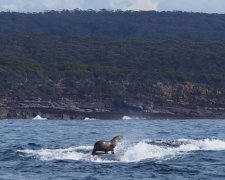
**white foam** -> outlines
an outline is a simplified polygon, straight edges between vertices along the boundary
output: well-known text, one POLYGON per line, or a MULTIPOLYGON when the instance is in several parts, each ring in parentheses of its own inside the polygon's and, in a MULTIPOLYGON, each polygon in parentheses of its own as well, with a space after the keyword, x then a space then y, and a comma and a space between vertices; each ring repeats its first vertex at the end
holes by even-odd
POLYGON ((47 120, 47 118, 44 118, 39 115, 37 115, 37 116, 32 119, 35 120, 47 120))
POLYGON ((131 120, 133 118, 128 116, 124 116, 123 115, 122 120, 131 120))
POLYGON ((97 119, 93 118, 85 117, 84 120, 95 120, 97 119))
POLYGON ((88 152, 91 148, 92 150, 92 146, 80 146, 76 147, 72 147, 64 149, 50 149, 32 150, 20 150, 18 151, 24 153, 28 156, 33 156, 38 158, 42 160, 48 161, 49 160, 76 160, 76 161, 84 159, 84 158, 88 155, 82 152, 78 152, 81 150, 87 151, 88 149, 88 152))
POLYGON ((143 119, 145 118, 136 117, 124 116, 123 115, 122 120, 134 120, 143 119))
POLYGON ((137 162, 145 159, 152 158, 159 158, 166 154, 166 150, 157 146, 146 144, 148 143, 142 142, 140 142, 135 145, 131 147, 128 148, 124 154, 124 155, 121 156, 121 161, 128 162, 137 162))
POLYGON ((82 153, 78 153, 75 151, 58 150, 42 149, 44 150, 24 150, 23 152, 31 155, 41 159, 42 160, 78 160, 82 159, 83 154, 82 153))
POLYGON ((85 151, 89 151, 93 149, 93 146, 91 145, 84 145, 80 146, 71 148, 68 149, 78 150, 80 150, 83 151, 81 150, 85 151))
POLYGON ((23 153, 27 156, 32 156, 46 161, 53 160, 67 160, 84 161, 101 163, 122 162, 139 162, 145 160, 166 160, 180 155, 184 155, 189 153, 193 153, 196 151, 216 151, 225 150, 225 141, 212 139, 195 140, 187 139, 179 139, 172 142, 176 142, 174 147, 174 143, 169 145, 168 146, 169 142, 165 141, 161 143, 157 142, 158 143, 150 143, 153 141, 146 140, 135 143, 129 143, 125 142, 118 145, 115 150, 115 155, 93 156, 92 157, 91 153, 93 146, 91 145, 86 145, 61 149, 50 149, 32 150, 26 149, 28 150, 19 150, 19 152, 23 153))
POLYGON ((225 141, 213 139, 207 139, 209 138, 202 140, 198 140, 184 139, 180 139, 177 141, 182 142, 189 144, 190 144, 197 150, 214 151, 216 151, 225 150, 225 141))
POLYGON ((178 155, 185 154, 196 151, 207 151, 211 150, 212 151, 216 151, 225 150, 225 141, 219 140, 207 139, 201 140, 197 140, 179 139, 178 141, 180 145, 176 146, 178 147, 173 147, 161 146, 147 143, 146 141, 140 142, 128 148, 126 152, 121 157, 121 161, 128 162, 136 162, 148 159, 165 159, 173 157, 178 155))

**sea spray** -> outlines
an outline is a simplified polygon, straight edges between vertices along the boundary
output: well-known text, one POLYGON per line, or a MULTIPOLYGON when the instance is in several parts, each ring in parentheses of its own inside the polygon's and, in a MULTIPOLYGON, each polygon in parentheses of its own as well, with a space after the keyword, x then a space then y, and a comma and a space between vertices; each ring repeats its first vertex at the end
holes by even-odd
POLYGON ((125 120, 144 120, 146 118, 140 117, 134 117, 128 116, 124 116, 120 119, 125 120))
POLYGON ((214 139, 207 139, 209 138, 201 140, 184 139, 180 139, 177 141, 182 142, 188 144, 190 144, 196 147, 196 150, 216 151, 225 150, 225 141, 214 139))
POLYGON ((124 142, 117 146, 115 150, 115 155, 107 154, 100 156, 92 156, 91 153, 93 147, 90 145, 86 145, 61 149, 52 149, 30 150, 29 149, 23 150, 18 150, 19 152, 24 154, 24 156, 32 156, 44 161, 59 160, 64 160, 85 161, 101 163, 120 162, 138 162, 148 160, 166 160, 177 156, 195 152, 196 151, 216 151, 225 150, 225 141, 213 139, 194 140, 190 139, 179 139, 175 141, 161 141, 161 143, 148 140, 143 140, 136 143, 129 142, 124 142))

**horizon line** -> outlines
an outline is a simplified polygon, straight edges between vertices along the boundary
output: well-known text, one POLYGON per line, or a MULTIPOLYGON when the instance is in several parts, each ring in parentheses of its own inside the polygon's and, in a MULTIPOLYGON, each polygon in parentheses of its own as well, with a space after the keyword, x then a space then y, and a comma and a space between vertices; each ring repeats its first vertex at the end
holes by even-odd
POLYGON ((165 13, 176 13, 174 12, 181 13, 185 13, 202 14, 220 15, 225 15, 225 13, 220 13, 214 12, 216 13, 211 13, 196 11, 188 11, 176 10, 172 10, 164 11, 166 10, 161 11, 157 10, 131 10, 113 9, 108 9, 104 8, 96 10, 94 9, 82 9, 77 8, 73 9, 57 9, 59 10, 52 9, 40 11, 31 11, 33 12, 27 11, 20 11, 6 10, 0 11, 0 13, 12 13, 29 14, 42 14, 50 12, 60 12, 67 11, 72 12, 76 11, 91 12, 97 12, 95 13, 102 12, 114 12, 112 13, 121 12, 148 12, 165 13))

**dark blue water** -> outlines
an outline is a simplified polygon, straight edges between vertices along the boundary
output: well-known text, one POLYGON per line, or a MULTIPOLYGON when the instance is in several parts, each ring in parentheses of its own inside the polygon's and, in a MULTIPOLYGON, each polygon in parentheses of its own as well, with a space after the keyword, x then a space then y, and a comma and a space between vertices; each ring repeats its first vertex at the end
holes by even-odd
POLYGON ((80 121, 60 121, 18 120, 4 120, 0 122, 0 179, 58 179, 225 179, 225 121, 221 120, 132 120, 104 121, 100 120, 80 121), (97 140, 104 139, 109 139, 119 134, 124 135, 124 140, 116 147, 114 155, 91 156, 92 147, 97 140))

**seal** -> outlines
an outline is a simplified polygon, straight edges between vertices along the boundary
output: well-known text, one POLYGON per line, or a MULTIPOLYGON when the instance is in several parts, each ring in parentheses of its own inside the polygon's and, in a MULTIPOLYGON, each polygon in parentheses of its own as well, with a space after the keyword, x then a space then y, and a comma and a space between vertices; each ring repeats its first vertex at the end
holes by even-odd
POLYGON ((92 155, 96 155, 97 153, 95 152, 99 151, 102 151, 106 153, 109 153, 107 152, 112 151, 112 154, 114 154, 114 149, 118 143, 119 142, 123 139, 123 136, 119 135, 117 136, 116 136, 110 141, 106 141, 102 140, 98 141, 94 144, 94 149, 93 147, 92 155))

